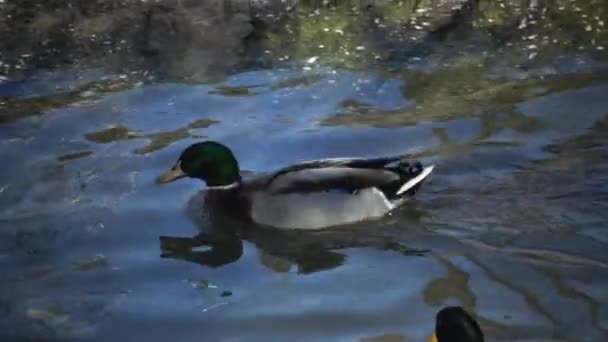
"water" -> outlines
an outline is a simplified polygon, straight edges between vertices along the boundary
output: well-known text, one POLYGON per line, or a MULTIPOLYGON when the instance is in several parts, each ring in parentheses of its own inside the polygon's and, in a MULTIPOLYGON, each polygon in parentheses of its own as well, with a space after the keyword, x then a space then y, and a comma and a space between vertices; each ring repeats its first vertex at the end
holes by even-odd
POLYGON ((262 42, 260 50, 273 67, 243 68, 212 84, 164 80, 151 81, 101 68, 40 71, 25 80, 0 82, 0 152, 4 167, 0 169, 0 306, 2 341, 108 340, 189 341, 421 341, 433 331, 435 313, 446 304, 460 304, 476 314, 489 340, 605 341, 608 336, 607 176, 608 77, 605 30, 600 24, 608 10, 601 2, 581 1, 548 7, 534 25, 523 27, 511 2, 504 7, 482 1, 472 18, 450 38, 424 40, 424 45, 397 44, 411 30, 397 25, 403 4, 385 11, 380 29, 373 19, 358 30, 349 29, 371 15, 367 12, 349 16, 325 9, 314 16, 295 16, 286 22, 299 33, 278 30, 262 42), (264 172, 301 160, 341 156, 374 156, 406 153, 438 167, 412 203, 384 219, 321 232, 283 232, 245 225, 202 211, 201 183, 189 179, 158 187, 153 180, 173 164, 183 148, 202 139, 220 140, 233 150, 246 174, 264 172), (324 20, 337 27, 325 27, 316 21, 324 20), (512 36, 504 24, 514 22, 512 36), (377 39, 378 31, 393 34, 377 39))

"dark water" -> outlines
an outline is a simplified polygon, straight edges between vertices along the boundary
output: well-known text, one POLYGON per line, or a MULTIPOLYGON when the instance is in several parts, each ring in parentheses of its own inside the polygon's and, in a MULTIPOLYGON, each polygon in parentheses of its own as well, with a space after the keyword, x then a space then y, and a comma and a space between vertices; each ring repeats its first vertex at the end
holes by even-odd
POLYGON ((363 29, 370 13, 347 15, 325 9, 314 15, 291 18, 287 23, 299 31, 272 32, 260 52, 275 62, 272 67, 243 70, 213 84, 151 81, 134 74, 114 74, 102 69, 41 71, 26 79, 0 82, 0 256, 0 336, 3 341, 78 340, 223 341, 421 341, 433 331, 435 311, 448 304, 459 304, 476 313, 489 340, 526 341, 606 341, 608 337, 608 147, 608 76, 605 26, 607 7, 602 1, 572 1, 528 12, 510 3, 481 2, 480 7, 453 36, 412 45, 397 36, 418 30, 400 25, 402 4, 388 9, 381 18, 386 27, 363 29), (410 152, 423 162, 437 164, 436 170, 412 203, 384 219, 322 232, 286 232, 243 226, 202 212, 201 183, 187 179, 160 188, 153 179, 173 164, 183 147, 202 139, 220 140, 232 149, 246 172, 263 172, 301 160, 337 156, 376 156, 410 152), (235 231, 241 235, 204 247, 204 236, 235 231))

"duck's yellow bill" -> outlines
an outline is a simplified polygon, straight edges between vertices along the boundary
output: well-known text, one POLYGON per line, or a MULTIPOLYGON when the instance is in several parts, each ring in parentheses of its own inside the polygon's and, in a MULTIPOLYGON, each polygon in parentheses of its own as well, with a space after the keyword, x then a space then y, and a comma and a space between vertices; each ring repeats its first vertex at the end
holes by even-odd
POLYGON ((180 165, 179 163, 174 166, 168 171, 157 177, 156 182, 158 184, 163 184, 171 182, 178 179, 186 177, 186 173, 182 170, 180 165))
POLYGON ((433 333, 427 340, 426 342, 438 342, 436 335, 433 333))

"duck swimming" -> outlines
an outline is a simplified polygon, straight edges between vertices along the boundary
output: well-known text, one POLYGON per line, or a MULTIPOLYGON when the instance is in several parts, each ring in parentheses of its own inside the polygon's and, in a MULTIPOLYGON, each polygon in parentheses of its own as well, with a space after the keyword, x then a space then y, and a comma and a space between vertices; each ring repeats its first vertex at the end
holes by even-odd
POLYGON ((484 342, 484 336, 480 327, 474 318, 461 307, 457 306, 450 306, 439 311, 436 316, 435 333, 426 342, 484 342))
POLYGON ((240 214, 258 224, 287 229, 318 229, 382 217, 404 203, 417 192, 423 182, 433 171, 434 166, 423 167, 419 162, 409 162, 406 155, 375 158, 340 158, 320 159, 301 162, 276 170, 271 173, 247 179, 242 179, 238 162, 231 150, 223 144, 213 141, 205 141, 191 145, 185 149, 171 169, 157 178, 157 183, 164 184, 186 177, 200 179, 206 183, 208 195, 215 204, 225 210, 240 214))

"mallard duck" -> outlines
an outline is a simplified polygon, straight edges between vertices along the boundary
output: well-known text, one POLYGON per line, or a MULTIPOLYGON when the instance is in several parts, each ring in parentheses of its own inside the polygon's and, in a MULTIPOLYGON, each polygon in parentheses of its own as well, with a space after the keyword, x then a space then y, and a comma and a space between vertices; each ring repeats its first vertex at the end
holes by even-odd
POLYGON ((432 172, 433 166, 424 167, 418 162, 408 162, 406 155, 376 158, 336 158, 305 161, 282 168, 271 173, 244 180, 241 176, 238 162, 231 150, 223 144, 213 141, 205 141, 191 145, 185 149, 171 169, 157 178, 157 182, 161 184, 187 177, 203 180, 207 186, 207 191, 213 198, 214 202, 231 211, 243 213, 247 218, 258 224, 287 229, 317 229, 351 223, 368 219, 380 218, 401 205, 418 190, 422 183, 432 172))
POLYGON ((427 342, 484 342, 484 336, 482 331, 475 319, 460 306, 450 306, 439 311, 436 316, 435 333, 430 336, 427 342))

